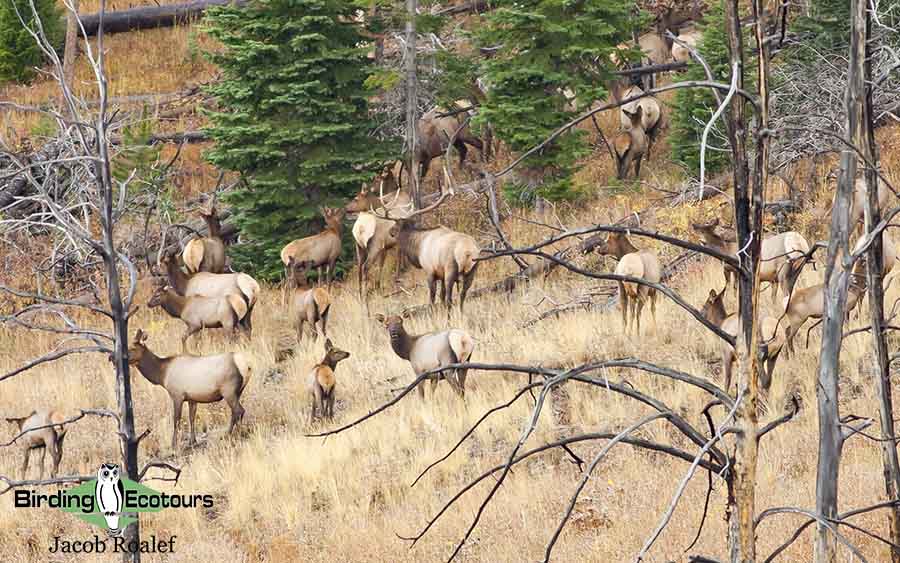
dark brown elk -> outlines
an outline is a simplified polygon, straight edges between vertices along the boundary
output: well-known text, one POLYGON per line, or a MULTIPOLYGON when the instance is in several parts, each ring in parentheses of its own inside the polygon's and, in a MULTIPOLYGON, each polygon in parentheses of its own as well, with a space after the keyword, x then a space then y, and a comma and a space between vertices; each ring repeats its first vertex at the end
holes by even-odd
POLYGON ((473 237, 441 226, 435 227, 422 227, 415 224, 418 217, 437 208, 450 195, 447 191, 435 203, 398 220, 391 230, 404 257, 410 264, 426 272, 430 303, 434 303, 438 281, 441 283, 441 298, 450 311, 454 286, 459 282, 460 288, 460 312, 463 311, 466 296, 474 279, 478 264, 475 259, 480 255, 480 248, 473 237))
POLYGON ((624 180, 633 164, 635 178, 639 179, 641 161, 647 149, 648 141, 643 126, 642 120, 643 110, 640 106, 633 112, 623 111, 630 121, 630 127, 619 132, 613 143, 617 164, 617 179, 624 180))
POLYGON ((293 277, 295 287, 290 302, 293 316, 296 322, 297 336, 298 342, 302 340, 304 323, 309 322, 315 332, 323 337, 327 336, 326 325, 331 305, 331 298, 328 292, 323 288, 311 288, 308 281, 307 273, 310 268, 310 262, 295 264, 292 257, 289 264, 293 277))
POLYGON ((164 286, 156 289, 148 303, 149 308, 160 307, 171 316, 182 320, 186 326, 186 331, 182 338, 182 352, 187 349, 187 339, 192 335, 206 328, 220 328, 235 336, 241 326, 240 322, 248 313, 247 303, 242 295, 232 293, 224 297, 182 296, 171 286, 164 286))
MULTIPOLYGON (((396 236, 391 234, 391 228, 396 222, 376 216, 373 212, 390 213, 391 216, 404 217, 411 209, 411 200, 408 194, 399 189, 395 178, 390 169, 386 169, 373 186, 363 186, 358 194, 344 208, 348 214, 354 213, 358 214, 351 231, 356 244, 357 270, 360 296, 367 296, 367 277, 371 266, 378 264, 375 287, 381 288, 384 263, 388 251, 397 247, 396 236)), ((400 271, 399 251, 398 253, 395 283, 400 271)))
POLYGON ((172 449, 176 447, 177 429, 180 421, 183 403, 188 401, 191 444, 196 442, 194 425, 197 404, 218 402, 224 399, 231 409, 231 419, 228 432, 232 432, 235 425, 242 420, 245 411, 239 401, 252 375, 252 371, 246 357, 240 353, 228 353, 206 356, 182 355, 170 357, 158 357, 146 345, 147 335, 139 328, 128 350, 129 364, 136 366, 143 376, 152 384, 162 386, 169 394, 173 408, 172 449))
POLYGON ((336 380, 334 371, 339 362, 350 357, 350 353, 334 347, 330 339, 325 341, 325 357, 311 371, 308 376, 307 386, 310 396, 310 410, 309 423, 313 423, 317 415, 317 409, 319 415, 328 420, 332 420, 334 407, 336 380))
POLYGON ((49 450, 52 462, 50 473, 51 478, 56 478, 63 453, 63 445, 67 430, 65 426, 58 424, 66 419, 65 415, 58 411, 47 409, 41 409, 33 411, 25 417, 10 417, 5 420, 16 425, 19 430, 19 434, 25 433, 18 441, 23 453, 23 462, 21 470, 21 479, 25 481, 29 462, 29 458, 32 450, 41 450, 41 455, 39 465, 39 479, 43 478, 44 463, 46 454, 49 450))
POLYGON ((191 240, 186 244, 182 254, 184 264, 189 273, 203 272, 218 273, 224 272, 226 264, 225 245, 221 235, 221 223, 214 204, 209 210, 202 209, 197 212, 206 222, 208 229, 208 236, 191 240))
POLYGON ((331 286, 333 276, 336 263, 341 251, 342 222, 346 213, 343 208, 321 208, 321 212, 326 222, 326 228, 318 234, 295 240, 285 246, 281 252, 281 257, 285 270, 285 280, 291 280, 291 273, 288 268, 290 257, 295 263, 306 262, 311 262, 313 267, 318 268, 318 284, 322 284, 322 270, 324 266, 328 286, 331 286))
POLYGON ((450 140, 454 139, 453 145, 459 153, 460 167, 464 165, 468 151, 467 144, 483 152, 483 145, 482 140, 472 134, 466 122, 466 113, 462 112, 451 115, 443 115, 449 113, 442 108, 436 107, 425 113, 420 119, 417 125, 417 133, 415 157, 417 165, 420 167, 419 174, 420 179, 424 179, 434 158, 442 157, 446 152, 450 140))

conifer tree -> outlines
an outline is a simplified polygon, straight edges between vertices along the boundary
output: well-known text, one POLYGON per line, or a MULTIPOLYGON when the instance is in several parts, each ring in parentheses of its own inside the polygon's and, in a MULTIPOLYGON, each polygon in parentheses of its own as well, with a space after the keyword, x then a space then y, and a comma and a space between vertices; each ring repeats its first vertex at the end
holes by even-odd
POLYGON ((35 10, 46 35, 52 45, 57 46, 61 45, 64 28, 61 18, 61 11, 57 6, 55 0, 34 0, 34 11, 27 0, 5 0, 0 3, 0 82, 9 81, 26 82, 35 76, 35 67, 41 66, 45 60, 44 55, 35 39, 22 24, 23 20, 31 30, 36 32, 35 10))

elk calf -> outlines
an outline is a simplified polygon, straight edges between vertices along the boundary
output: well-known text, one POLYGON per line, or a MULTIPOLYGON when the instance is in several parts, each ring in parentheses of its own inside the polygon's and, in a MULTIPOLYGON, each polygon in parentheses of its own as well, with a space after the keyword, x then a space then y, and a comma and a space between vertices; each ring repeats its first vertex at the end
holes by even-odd
POLYGON ((329 420, 333 419, 334 393, 336 383, 334 371, 338 362, 350 357, 350 353, 334 347, 330 339, 326 339, 325 346, 325 355, 321 362, 314 366, 309 375, 307 387, 310 395, 310 412, 309 421, 311 425, 317 416, 317 409, 320 416, 329 420))
MULTIPOLYGON (((824 295, 825 288, 824 284, 817 284, 812 286, 795 290, 792 294, 784 298, 784 315, 788 321, 786 332, 787 349, 790 355, 794 354, 793 338, 808 318, 818 319, 822 318, 825 310, 824 295)), ((864 270, 860 266, 861 262, 857 262, 850 279, 845 310, 845 320, 862 298, 866 289, 864 270)))
MULTIPOLYGON (((653 96, 647 96, 623 105, 620 109, 620 122, 622 130, 627 131, 633 127, 630 115, 635 113, 637 109, 641 108, 641 125, 647 138, 647 145, 645 158, 649 160, 653 143, 659 132, 662 122, 659 102, 653 96)), ((624 90, 620 99, 625 99, 642 94, 643 90, 638 86, 632 86, 624 90)))
POLYGON ((292 272, 295 287, 291 302, 291 306, 296 325, 298 342, 302 340, 304 322, 309 322, 317 334, 326 337, 326 325, 331 303, 331 298, 328 292, 322 288, 311 288, 308 281, 307 274, 312 262, 295 263, 292 256, 289 261, 289 267, 292 272))
POLYGON ((630 121, 630 127, 618 133, 613 142, 617 163, 617 179, 625 180, 629 169, 633 163, 635 179, 639 178, 641 160, 646 152, 648 141, 642 122, 643 108, 638 107, 633 112, 623 111, 630 121))
POLYGON ((292 277, 288 265, 291 257, 296 263, 309 262, 318 269, 318 284, 322 284, 322 270, 324 266, 328 286, 331 286, 336 263, 341 251, 342 222, 346 213, 343 208, 321 208, 321 212, 326 222, 326 228, 318 234, 295 240, 284 247, 281 252, 281 258, 285 268, 285 279, 288 280, 292 277))
POLYGON ((206 356, 182 355, 170 357, 157 357, 145 344, 148 336, 139 328, 128 350, 129 364, 135 365, 148 382, 164 387, 170 397, 173 409, 172 449, 176 448, 177 431, 184 401, 188 402, 189 409, 190 443, 196 443, 194 423, 197 403, 213 403, 225 399, 231 410, 231 419, 228 432, 232 432, 236 424, 242 420, 245 410, 240 403, 240 399, 252 375, 252 370, 245 356, 240 353, 228 353, 206 356))
POLYGON ((197 212, 206 222, 208 229, 208 236, 191 240, 185 246, 182 255, 185 266, 189 273, 203 272, 218 273, 224 272, 226 263, 225 244, 221 237, 221 224, 214 205, 208 210, 201 209, 197 212))
MULTIPOLYGON (((408 312, 404 311, 401 316, 386 316, 379 313, 375 318, 387 329, 394 352, 400 357, 409 361, 417 377, 428 372, 450 364, 469 362, 474 348, 474 340, 465 330, 453 329, 411 336, 404 328, 403 319, 409 317, 408 312)), ((429 376, 432 381, 432 396, 440 379, 448 381, 458 395, 464 399, 467 369, 455 369, 455 378, 445 370, 429 376)), ((424 381, 418 387, 419 396, 424 399, 425 394, 424 381)))
POLYGON ((188 338, 206 328, 222 328, 225 332, 236 334, 240 326, 240 322, 248 313, 247 303, 241 295, 231 294, 224 297, 206 297, 198 296, 184 297, 180 295, 170 286, 166 285, 157 289, 152 296, 148 303, 149 308, 161 307, 172 317, 181 319, 186 324, 186 331, 182 339, 182 352, 186 349, 188 338))
POLYGON ((26 480, 30 454, 32 450, 41 449, 41 455, 39 465, 39 479, 43 478, 44 463, 46 454, 49 450, 53 466, 50 472, 50 478, 56 478, 63 453, 63 445, 67 430, 64 425, 56 425, 67 418, 56 410, 42 409, 33 411, 25 417, 12 417, 4 419, 8 422, 16 424, 19 430, 19 434, 25 433, 18 440, 24 456, 21 471, 21 479, 26 480))

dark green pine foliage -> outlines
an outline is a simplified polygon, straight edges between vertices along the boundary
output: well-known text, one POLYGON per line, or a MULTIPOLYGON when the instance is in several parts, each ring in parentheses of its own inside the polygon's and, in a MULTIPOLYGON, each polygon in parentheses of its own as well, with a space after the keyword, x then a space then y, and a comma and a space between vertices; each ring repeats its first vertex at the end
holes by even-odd
MULTIPOLYGON (((515 152, 522 152, 541 142, 554 130, 607 94, 605 85, 615 69, 609 59, 618 44, 631 38, 632 31, 643 23, 645 18, 637 17, 631 4, 614 0, 499 0, 495 5, 499 8, 484 16, 484 23, 475 30, 475 38, 479 47, 491 47, 494 54, 483 63, 482 75, 490 87, 478 119, 491 123, 497 136, 515 152), (573 106, 567 105, 563 92, 568 89, 578 95, 573 106)), ((553 200, 564 199, 572 195, 571 177, 576 169, 578 159, 589 153, 582 131, 575 130, 558 139, 551 147, 532 157, 525 163, 543 179, 538 185, 513 186, 506 192, 524 203, 538 196, 553 200)))
POLYGON ((210 114, 211 126, 206 130, 216 144, 206 155, 215 166, 241 173, 242 183, 226 196, 245 242, 229 249, 235 268, 249 271, 265 279, 275 279, 282 269, 278 253, 286 242, 318 232, 323 225, 318 210, 320 206, 340 206, 391 157, 396 144, 380 142, 370 136, 373 124, 369 117, 365 83, 371 69, 358 24, 353 23, 355 7, 345 0, 255 0, 245 8, 227 6, 210 9, 204 27, 223 47, 207 55, 220 68, 222 79, 208 89, 223 110, 210 114))
MULTIPOLYGON (((0 83, 7 81, 26 82, 35 76, 35 67, 41 67, 45 62, 45 57, 35 39, 23 25, 20 16, 31 30, 37 32, 35 17, 28 0, 1 0, 0 5, 0 83)), ((57 49, 61 47, 65 29, 61 11, 54 0, 34 0, 34 5, 45 33, 51 44, 57 49)))

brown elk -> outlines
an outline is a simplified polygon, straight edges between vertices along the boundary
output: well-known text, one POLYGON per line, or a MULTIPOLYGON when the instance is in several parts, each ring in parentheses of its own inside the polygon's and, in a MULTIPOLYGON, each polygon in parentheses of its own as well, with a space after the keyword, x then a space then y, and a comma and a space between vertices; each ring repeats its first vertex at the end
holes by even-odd
MULTIPOLYGON (((775 364, 780 354, 784 344, 784 339, 778 326, 778 320, 770 316, 762 316, 761 321, 761 344, 765 346, 765 369, 761 375, 760 383, 764 389, 768 389, 771 384, 775 364)), ((703 316, 711 323, 717 326, 726 333, 736 337, 740 327, 738 313, 726 314, 723 298, 727 288, 727 284, 720 293, 710 289, 709 295, 702 309, 703 316)), ((725 387, 726 391, 730 390, 733 366, 736 358, 734 348, 728 343, 720 340, 725 387)))
MULTIPOLYGON (((586 254, 592 250, 598 254, 614 256, 618 261, 615 272, 619 275, 641 278, 649 282, 660 283, 662 270, 657 256, 652 252, 640 250, 631 243, 625 233, 614 232, 609 234, 606 240, 602 240, 602 235, 596 235, 587 240, 582 247, 582 252, 586 254)), ((654 325, 656 325, 656 289, 631 282, 618 282, 621 311, 624 331, 628 332, 631 323, 636 323, 636 332, 640 335, 640 319, 645 302, 649 301, 654 325)))
POLYGON ((647 149, 648 141, 642 122, 643 108, 638 107, 634 112, 623 111, 630 121, 630 127, 618 133, 614 140, 613 145, 617 162, 617 179, 625 180, 629 169, 633 163, 635 178, 639 178, 641 161, 647 149))
MULTIPOLYGON (((647 146, 645 156, 649 160, 652 145, 660 130, 662 121, 659 102, 653 96, 646 96, 637 100, 624 104, 620 109, 620 122, 622 130, 627 131, 632 128, 632 120, 631 116, 639 107, 641 110, 641 125, 647 138, 647 146)), ((643 94, 643 90, 638 86, 631 86, 623 91, 621 99, 626 99, 643 94)))
POLYGON ((474 238, 466 234, 457 232, 442 226, 431 228, 417 226, 416 218, 437 208, 451 193, 445 192, 437 201, 429 206, 397 219, 397 223, 391 228, 391 235, 396 237, 400 251, 406 260, 415 267, 421 269, 426 273, 429 290, 429 300, 433 305, 436 293, 437 283, 441 282, 441 297, 450 312, 453 289, 456 283, 460 283, 460 312, 463 311, 466 296, 474 279, 478 264, 475 259, 479 256, 480 250, 474 238))
POLYGON ((310 396, 310 412, 309 421, 311 425, 315 419, 318 411, 319 415, 329 420, 333 419, 336 380, 334 371, 338 362, 350 357, 350 353, 334 347, 330 339, 326 339, 325 346, 325 356, 310 372, 307 385, 310 396))
POLYGON ((307 273, 311 266, 311 262, 294 263, 293 256, 289 260, 289 267, 292 272, 295 287, 291 302, 292 313, 296 321, 297 338, 298 342, 302 340, 304 323, 309 322, 315 332, 326 338, 326 324, 330 310, 331 298, 328 292, 322 288, 311 288, 308 281, 307 273))
MULTIPOLYGON (((363 186, 355 198, 346 205, 345 210, 348 214, 357 213, 357 217, 352 228, 352 232, 356 245, 357 270, 360 295, 367 296, 366 282, 370 266, 378 263, 378 273, 376 277, 376 286, 380 289, 382 285, 382 277, 385 259, 388 251, 397 247, 396 236, 391 234, 391 228, 396 222, 376 216, 373 211, 388 212, 393 216, 402 217, 411 209, 411 200, 408 194, 398 188, 396 180, 390 169, 386 169, 375 185, 369 187, 363 186)), ((398 253, 395 283, 400 271, 400 262, 398 253)))
MULTIPOLYGON (((409 361, 417 377, 423 374, 451 364, 469 362, 474 348, 474 339, 463 329, 453 329, 417 335, 410 335, 403 326, 404 319, 410 316, 405 310, 400 316, 396 315, 388 316, 377 314, 376 318, 388 331, 392 348, 399 357, 409 361)), ((465 394, 465 383, 468 370, 464 368, 454 369, 455 377, 446 370, 429 376, 432 382, 432 396, 440 379, 446 379, 458 395, 463 398, 465 394)), ((420 398, 425 396, 424 381, 417 387, 420 398)))
MULTIPOLYGON (((823 317, 825 310, 825 284, 817 284, 812 286, 798 289, 784 299, 784 315, 787 319, 786 338, 788 353, 794 355, 793 338, 808 318, 819 319, 823 317)), ((860 260, 856 264, 850 276, 845 313, 845 320, 862 298, 866 290, 864 270, 864 261, 860 260)))
POLYGON ((692 59, 691 49, 696 50, 699 43, 702 37, 702 31, 693 29, 691 30, 683 30, 678 36, 671 49, 672 57, 675 62, 688 62, 692 59))
MULTIPOLYGON (((777 301, 779 287, 784 295, 789 295, 793 289, 802 268, 805 256, 809 250, 809 244, 799 232, 788 231, 765 238, 761 245, 759 271, 759 279, 770 283, 773 303, 777 301)), ((715 231, 720 222, 717 217, 713 222, 702 224, 692 224, 692 228, 700 234, 704 244, 724 254, 736 257, 738 248, 733 236, 722 236, 715 231)), ((725 264, 724 273, 726 288, 733 281, 737 284, 737 274, 731 266, 725 264)))
POLYGON ((25 481, 29 462, 29 458, 32 450, 41 449, 41 454, 39 465, 39 479, 43 478, 44 463, 46 454, 49 450, 52 462, 50 473, 51 478, 56 478, 63 453, 63 444, 67 431, 66 426, 59 424, 67 418, 58 411, 47 409, 33 410, 29 415, 22 417, 11 417, 4 419, 8 422, 16 424, 19 430, 19 434, 23 434, 19 439, 24 458, 21 470, 21 479, 25 481))
MULTIPOLYGON (((850 204, 850 220, 849 224, 851 231, 855 231, 858 225, 862 224, 867 197, 866 192, 866 182, 864 178, 860 178, 855 181, 853 195, 850 204)), ((893 194, 884 181, 878 178, 877 193, 878 203, 881 210, 887 209, 890 199, 893 194)))
POLYGON ((227 298, 230 294, 242 295, 247 304, 247 312, 240 321, 241 326, 249 338, 252 332, 252 312, 261 290, 259 284, 250 276, 244 273, 216 274, 205 272, 199 272, 189 276, 183 272, 176 256, 165 256, 161 261, 166 270, 169 284, 180 295, 187 297, 197 296, 227 298))
POLYGON ((318 268, 318 284, 322 284, 322 270, 324 266, 328 286, 331 286, 336 263, 341 251, 342 222, 346 213, 343 208, 322 208, 320 210, 326 222, 326 228, 318 234, 295 240, 285 246, 281 252, 281 258, 285 268, 285 280, 290 280, 289 259, 293 258, 296 263, 305 262, 312 262, 312 266, 318 268))
POLYGON ((236 334, 240 326, 240 321, 248 314, 248 306, 243 296, 234 293, 221 297, 205 297, 196 295, 189 297, 181 296, 173 287, 166 285, 156 289, 148 303, 149 308, 160 307, 172 317, 181 319, 186 324, 186 331, 182 338, 182 351, 186 350, 188 337, 206 328, 222 328, 226 333, 236 334))
POLYGON ((215 207, 213 204, 209 210, 200 209, 198 213, 206 222, 208 229, 208 236, 191 240, 186 244, 182 253, 182 259, 189 273, 203 272, 218 273, 224 272, 226 264, 225 245, 221 235, 221 223, 215 207))
POLYGON ((425 113, 417 123, 417 133, 415 157, 416 163, 420 168, 419 173, 420 180, 425 179, 432 160, 445 154, 450 140, 454 139, 453 146, 458 150, 460 166, 464 165, 468 150, 467 145, 474 147, 481 151, 485 150, 482 140, 472 134, 466 122, 465 111, 451 115, 443 115, 449 113, 442 108, 436 107, 425 113))
POLYGON ((198 403, 214 403, 224 399, 230 407, 231 419, 228 432, 232 432, 236 424, 242 420, 245 410, 241 404, 240 399, 252 375, 252 369, 242 353, 228 353, 206 356, 182 355, 170 357, 158 357, 145 345, 148 336, 139 328, 128 350, 129 364, 135 365, 148 382, 163 387, 171 398, 173 409, 172 449, 176 447, 177 431, 184 401, 188 403, 189 413, 190 441, 195 444, 195 416, 198 403))

